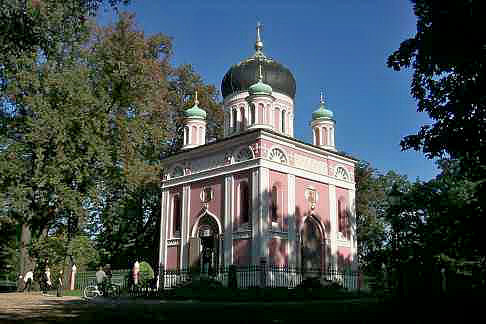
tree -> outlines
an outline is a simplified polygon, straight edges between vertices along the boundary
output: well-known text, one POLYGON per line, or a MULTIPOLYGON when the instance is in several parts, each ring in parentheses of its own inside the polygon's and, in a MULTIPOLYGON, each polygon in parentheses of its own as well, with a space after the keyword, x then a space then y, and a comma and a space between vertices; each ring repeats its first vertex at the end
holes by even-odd
POLYGON ((433 258, 442 254, 452 264, 459 265, 467 260, 476 263, 478 267, 484 269, 486 265, 486 251, 479 231, 485 211, 484 204, 486 200, 485 132, 486 126, 486 95, 484 91, 486 79, 486 38, 481 31, 482 21, 481 2, 472 0, 438 1, 416 0, 414 4, 414 11, 417 18, 417 32, 414 37, 402 42, 399 49, 388 58, 388 66, 396 70, 412 67, 413 71, 411 92, 418 103, 418 111, 427 113, 434 123, 422 126, 417 134, 405 137, 401 143, 403 149, 422 150, 428 158, 440 158, 442 173, 435 179, 427 183, 417 184, 408 197, 415 207, 415 211, 423 211, 426 221, 420 241, 433 258), (444 249, 439 249, 434 246, 439 241, 444 249))
POLYGON ((480 31, 483 19, 479 1, 462 0, 444 1, 416 0, 414 4, 414 11, 417 18, 417 32, 414 37, 402 42, 399 49, 388 58, 388 66, 396 70, 411 67, 413 71, 411 92, 418 103, 418 111, 427 113, 434 122, 432 126, 424 125, 417 134, 405 137, 401 144, 403 149, 411 149, 421 150, 429 157, 448 157, 458 160, 461 171, 468 179, 481 180, 485 178, 484 160, 486 136, 484 132, 486 128, 486 96, 484 90, 486 79, 486 36, 480 31))

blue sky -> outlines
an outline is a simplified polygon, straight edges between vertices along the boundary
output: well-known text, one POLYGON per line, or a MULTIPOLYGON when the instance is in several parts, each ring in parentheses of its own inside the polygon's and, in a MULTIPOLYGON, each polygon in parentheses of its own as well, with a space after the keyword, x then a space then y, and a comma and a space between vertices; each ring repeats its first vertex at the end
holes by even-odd
MULTIPOLYGON (((386 67, 386 59, 399 45, 401 41, 415 34, 415 21, 411 2, 402 0, 329 0, 273 1, 199 0, 175 1, 133 0, 132 5, 121 8, 136 13, 138 26, 148 34, 161 32, 174 38, 174 65, 190 63, 206 82, 220 87, 221 81, 230 66, 252 55, 254 51, 256 21, 260 20, 264 26, 262 35, 265 54, 276 59, 291 70, 297 82, 297 92, 295 102, 295 137, 311 143, 311 131, 309 124, 312 111, 318 107, 320 89, 324 90, 329 108, 334 111, 336 122, 336 146, 341 150, 368 161, 382 172, 393 170, 408 176, 410 180, 428 180, 434 177, 438 172, 434 162, 425 158, 421 153, 413 151, 402 152, 398 143, 403 136, 416 132, 423 123, 431 123, 426 114, 416 112, 416 104, 409 91, 411 72, 396 72, 386 67)), ((103 23, 114 22, 111 11, 102 11, 98 20, 103 23)))

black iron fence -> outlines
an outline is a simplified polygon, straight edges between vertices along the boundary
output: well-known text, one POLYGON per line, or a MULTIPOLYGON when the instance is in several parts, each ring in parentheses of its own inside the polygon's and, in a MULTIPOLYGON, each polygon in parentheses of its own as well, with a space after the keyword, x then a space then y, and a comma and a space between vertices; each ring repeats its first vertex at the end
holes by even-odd
MULTIPOLYGON (((360 289, 362 278, 361 273, 357 271, 341 271, 334 269, 328 269, 325 271, 310 269, 302 269, 286 266, 275 266, 250 265, 246 266, 237 266, 232 269, 231 266, 221 267, 203 275, 219 282, 224 286, 231 286, 230 279, 232 270, 234 273, 237 288, 261 287, 274 288, 279 287, 294 288, 301 284, 307 278, 313 278, 319 281, 323 284, 328 284, 335 283, 349 290, 355 290, 360 289)), ((182 286, 192 278, 196 274, 201 274, 198 270, 189 269, 167 270, 163 269, 160 271, 159 284, 159 289, 170 289, 182 286)))
MULTIPOLYGON (((84 271, 82 272, 77 272, 76 274, 75 289, 79 289, 81 290, 90 285, 96 284, 96 271, 84 271)), ((122 289, 126 289, 128 285, 128 281, 130 273, 130 269, 121 269, 117 270, 112 270, 111 283, 116 285, 122 289)))

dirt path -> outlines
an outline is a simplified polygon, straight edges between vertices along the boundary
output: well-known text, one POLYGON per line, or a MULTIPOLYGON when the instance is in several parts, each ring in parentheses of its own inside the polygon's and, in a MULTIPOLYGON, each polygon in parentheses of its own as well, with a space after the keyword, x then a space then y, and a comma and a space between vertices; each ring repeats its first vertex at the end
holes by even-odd
POLYGON ((0 323, 7 323, 15 321, 27 321, 31 323, 43 322, 47 319, 54 319, 65 320, 69 318, 73 318, 78 316, 80 311, 91 306, 79 297, 64 296, 66 297, 58 297, 50 295, 43 295, 37 292, 29 293, 0 293, 0 323))

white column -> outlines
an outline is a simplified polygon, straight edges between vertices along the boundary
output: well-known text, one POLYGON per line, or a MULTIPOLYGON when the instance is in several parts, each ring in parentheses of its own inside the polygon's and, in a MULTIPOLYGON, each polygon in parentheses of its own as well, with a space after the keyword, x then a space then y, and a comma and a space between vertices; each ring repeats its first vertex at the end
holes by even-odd
POLYGON ((258 168, 251 170, 251 190, 252 202, 251 206, 252 224, 252 231, 251 254, 251 264, 255 265, 259 264, 259 260, 260 252, 259 254, 260 238, 261 234, 260 229, 260 207, 260 173, 258 168))
POLYGON ((269 169, 261 167, 259 170, 260 174, 259 181, 259 199, 260 203, 259 205, 260 223, 259 229, 260 237, 259 242, 260 248, 259 257, 265 257, 268 265, 269 259, 268 243, 269 237, 268 228, 269 210, 268 206, 269 188, 269 169))
POLYGON ((330 233, 331 255, 329 260, 331 267, 337 268, 337 232, 338 220, 337 209, 336 194, 336 190, 335 185, 329 184, 329 197, 330 219, 330 233))
POLYGON ((233 245, 232 238, 233 226, 232 222, 233 218, 233 205, 234 183, 234 177, 231 175, 225 175, 224 196, 224 227, 223 231, 224 235, 223 249, 224 259, 224 265, 226 266, 232 264, 232 251, 233 245))
POLYGON ((356 227, 357 223, 355 207, 355 189, 351 190, 348 190, 348 195, 350 219, 350 229, 351 233, 350 237, 351 249, 350 253, 352 265, 352 270, 357 270, 358 261, 357 256, 357 238, 356 227))
POLYGON ((288 174, 288 227, 289 225, 288 232, 288 265, 296 267, 297 265, 297 261, 295 248, 296 244, 296 229, 295 206, 295 201, 296 197, 295 190, 295 175, 288 174))
MULTIPOLYGON (((159 232, 159 255, 158 264, 166 268, 167 241, 168 212, 169 208, 169 194, 167 190, 162 190, 161 199, 161 218, 159 232)), ((157 287, 159 287, 161 283, 159 282, 159 278, 157 278, 157 287)))
POLYGON ((182 192, 182 223, 180 253, 181 258, 180 261, 180 265, 181 269, 188 267, 188 244, 190 233, 190 228, 189 230, 190 222, 190 185, 184 185, 182 192))

